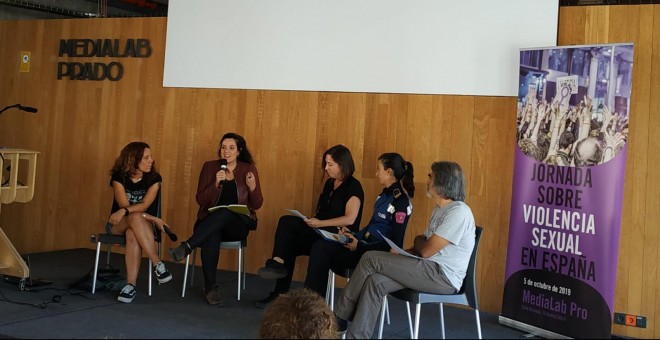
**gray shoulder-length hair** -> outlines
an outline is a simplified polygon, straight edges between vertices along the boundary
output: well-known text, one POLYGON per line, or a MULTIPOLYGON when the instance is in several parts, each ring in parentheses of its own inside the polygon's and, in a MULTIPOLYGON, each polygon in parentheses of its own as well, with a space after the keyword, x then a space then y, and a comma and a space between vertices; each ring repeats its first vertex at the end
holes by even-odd
POLYGON ((465 191, 465 178, 461 166, 455 162, 443 161, 433 162, 431 167, 433 179, 433 185, 437 193, 444 198, 453 200, 454 201, 464 201, 466 196, 465 191))

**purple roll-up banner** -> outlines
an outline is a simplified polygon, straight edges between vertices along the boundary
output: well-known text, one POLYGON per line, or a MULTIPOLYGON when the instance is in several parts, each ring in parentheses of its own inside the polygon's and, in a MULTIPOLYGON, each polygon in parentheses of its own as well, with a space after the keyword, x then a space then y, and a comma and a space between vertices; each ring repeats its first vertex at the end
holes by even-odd
POLYGON ((503 302, 500 323, 547 337, 596 338, 610 338, 613 310, 626 163, 633 54, 633 44, 610 44, 586 46, 554 47, 538 49, 524 49, 520 51, 520 79, 511 210, 503 302))

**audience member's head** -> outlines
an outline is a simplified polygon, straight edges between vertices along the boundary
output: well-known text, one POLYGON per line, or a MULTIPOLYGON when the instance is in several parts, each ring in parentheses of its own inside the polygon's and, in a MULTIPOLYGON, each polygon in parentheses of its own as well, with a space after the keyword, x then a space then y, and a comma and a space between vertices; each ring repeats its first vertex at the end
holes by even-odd
POLYGON ((570 151, 570 147, 575 141, 575 137, 573 133, 569 131, 564 131, 559 138, 559 140, 558 145, 560 150, 566 151, 570 151))
POLYGON ((629 124, 628 122, 624 122, 626 123, 622 124, 620 130, 623 135, 627 137, 628 135, 629 124))
POLYGON ((598 139, 594 137, 587 137, 577 143, 574 154, 576 166, 590 166, 599 164, 601 160, 603 152, 602 147, 598 139))
POLYGON ((526 155, 534 159, 539 159, 538 155, 539 153, 537 145, 529 139, 526 138, 521 140, 518 143, 520 150, 526 155))
POLYGON ((261 339, 326 339, 337 338, 337 328, 334 314, 324 300, 318 294, 311 290, 305 288, 303 289, 291 290, 289 293, 281 295, 272 302, 264 312, 259 335, 261 339))
POLYGON ((544 163, 552 165, 564 165, 566 164, 562 164, 561 158, 555 154, 556 155, 549 155, 544 161, 544 163))
POLYGON ((550 148, 551 137, 550 135, 546 133, 541 133, 543 134, 539 134, 537 142, 537 160, 541 161, 546 158, 550 148))

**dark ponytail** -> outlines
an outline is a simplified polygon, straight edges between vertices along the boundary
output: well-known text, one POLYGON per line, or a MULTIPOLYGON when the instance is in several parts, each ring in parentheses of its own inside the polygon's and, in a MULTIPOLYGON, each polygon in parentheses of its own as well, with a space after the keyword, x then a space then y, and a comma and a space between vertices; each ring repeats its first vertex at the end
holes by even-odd
POLYGON ((403 176, 401 180, 400 180, 403 187, 406 191, 411 199, 414 195, 415 188, 413 180, 414 176, 414 171, 413 166, 411 162, 405 161, 405 171, 403 176))
POLYGON ((402 186, 410 198, 414 197, 414 193, 415 189, 413 180, 414 176, 414 172, 412 163, 405 161, 401 155, 397 153, 383 153, 378 159, 383 165, 383 169, 392 169, 395 179, 400 182, 402 186))

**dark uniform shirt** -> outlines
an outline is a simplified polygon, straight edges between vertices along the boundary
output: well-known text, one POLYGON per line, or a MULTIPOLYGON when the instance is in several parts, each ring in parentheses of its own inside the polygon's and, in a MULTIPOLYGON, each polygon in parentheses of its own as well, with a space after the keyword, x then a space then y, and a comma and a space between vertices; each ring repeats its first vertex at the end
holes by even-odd
POLYGON ((412 206, 409 198, 402 188, 400 182, 397 182, 382 191, 376 200, 374 207, 374 212, 370 220, 368 225, 355 235, 359 242, 358 249, 362 252, 370 250, 381 250, 388 251, 389 247, 386 242, 382 239, 381 234, 390 239, 401 248, 403 245, 407 223, 412 212, 412 206))

